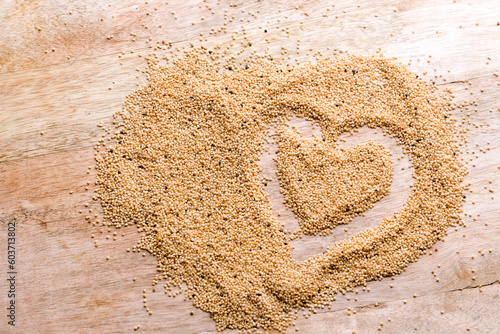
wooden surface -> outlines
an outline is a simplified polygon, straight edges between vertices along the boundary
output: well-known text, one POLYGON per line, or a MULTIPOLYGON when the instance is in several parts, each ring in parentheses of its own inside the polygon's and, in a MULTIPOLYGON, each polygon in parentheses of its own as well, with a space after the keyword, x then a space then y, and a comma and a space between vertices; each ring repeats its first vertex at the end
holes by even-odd
MULTIPOLYGON (((179 48, 202 44, 207 46, 236 44, 246 37, 253 41, 253 49, 258 52, 280 52, 282 47, 288 49, 291 62, 312 60, 317 51, 327 54, 335 49, 368 55, 380 49, 386 56, 397 57, 425 78, 434 80, 441 89, 450 88, 456 97, 455 102, 478 101, 466 111, 453 113, 468 129, 468 146, 463 149, 469 172, 465 181, 471 184, 464 207, 466 227, 451 228, 447 237, 401 275, 368 284, 370 290, 338 296, 332 307, 297 321, 301 333, 375 333, 382 322, 381 333, 467 333, 498 333, 500 326, 500 138, 500 78, 494 75, 500 68, 500 5, 497 0, 303 1, 220 1, 214 0, 124 1, 0 0, 0 197, 1 310, 7 314, 7 224, 17 217, 16 248, 16 327, 8 326, 5 314, 0 317, 0 333, 130 333, 137 324, 144 333, 214 333, 215 327, 210 317, 179 297, 171 298, 162 293, 151 293, 151 284, 157 264, 152 256, 125 252, 139 237, 133 228, 122 229, 114 242, 111 233, 85 223, 86 201, 98 213, 98 205, 91 200, 95 171, 86 172, 93 163, 93 147, 102 134, 97 123, 109 124, 127 94, 144 82, 145 56, 154 51, 159 55, 168 51, 154 47, 162 40, 179 48), (154 315, 148 315, 142 307, 142 289, 147 289, 148 304, 154 315), (99 241, 99 248, 94 247, 92 232, 99 241)), ((299 261, 321 251, 337 240, 374 225, 403 205, 412 181, 408 158, 396 160, 402 153, 396 143, 373 130, 361 129, 358 133, 344 137, 345 147, 370 140, 383 144, 393 152, 395 174, 390 194, 362 216, 327 237, 311 237, 296 241, 294 255, 299 261)), ((274 172, 272 155, 263 154, 263 174, 274 179, 268 187, 274 210, 289 227, 296 225, 292 213, 284 208, 274 172)), ((305 120, 295 119, 293 123, 307 136, 316 131, 305 120)))

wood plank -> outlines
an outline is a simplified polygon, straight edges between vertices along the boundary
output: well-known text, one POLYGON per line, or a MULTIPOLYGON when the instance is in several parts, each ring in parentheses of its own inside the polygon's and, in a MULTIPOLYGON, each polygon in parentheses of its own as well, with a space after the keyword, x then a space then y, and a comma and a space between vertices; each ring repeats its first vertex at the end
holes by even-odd
MULTIPOLYGON (((368 284, 369 291, 339 295, 330 309, 321 310, 307 319, 301 318, 296 322, 303 333, 374 333, 382 320, 383 330, 396 333, 418 332, 450 333, 467 331, 482 333, 494 332, 499 318, 500 247, 499 203, 500 179, 500 79, 492 73, 500 71, 500 27, 497 23, 500 5, 494 0, 384 1, 339 2, 334 5, 326 1, 231 1, 180 1, 122 1, 113 5, 100 1, 25 1, 1 0, 0 30, 5 32, 0 41, 0 243, 7 244, 7 223, 17 216, 18 326, 14 329, 1 321, 0 332, 55 332, 124 333, 141 324, 141 333, 215 333, 215 326, 210 317, 179 297, 169 298, 161 292, 150 292, 156 264, 152 256, 126 252, 139 237, 133 227, 120 230, 114 242, 112 233, 86 223, 85 216, 100 212, 98 204, 92 201, 95 170, 86 171, 95 163, 93 147, 102 134, 97 123, 111 124, 113 112, 119 109, 126 95, 144 82, 145 57, 153 51, 159 55, 201 44, 210 48, 218 44, 238 50, 249 38, 256 53, 289 51, 282 56, 287 63, 313 61, 319 50, 324 56, 335 49, 365 54, 377 51, 410 63, 411 68, 443 89, 452 88, 457 102, 465 100, 478 102, 466 111, 454 111, 454 116, 469 129, 467 145, 463 149, 469 172, 465 182, 471 184, 464 207, 464 221, 468 227, 450 228, 448 236, 401 275, 368 284), (149 316, 142 308, 142 289, 147 289, 148 304, 154 314, 149 316), (162 39, 173 44, 172 50, 161 44, 162 39), (225 30, 210 34, 210 28, 221 28, 225 30), (349 307, 358 313, 346 315, 349 307)), ((294 257, 300 260, 316 254, 335 242, 376 224, 404 204, 412 180, 408 159, 396 160, 402 151, 393 140, 362 128, 357 134, 344 137, 343 147, 374 140, 391 150, 395 171, 391 193, 360 217, 326 237, 310 237, 295 241, 294 257)), ((284 206, 274 172, 273 153, 262 157, 263 173, 272 178, 268 190, 273 209, 287 226, 293 226, 296 218, 284 206)), ((306 137, 316 132, 306 120, 296 118, 293 122, 306 137)), ((6 303, 7 280, 1 279, 2 305, 6 303)), ((7 247, 0 247, 0 258, 6 259, 7 247)))
POLYGON ((376 306, 372 305, 365 307, 352 307, 350 312, 346 309, 333 313, 323 313, 313 314, 309 319, 298 321, 299 332, 323 334, 332 333, 378 333, 378 327, 381 333, 495 333, 498 328, 498 320, 492 310, 499 308, 500 287, 498 282, 490 286, 483 287, 479 293, 479 288, 466 289, 462 291, 454 291, 422 297, 413 298, 405 300, 398 300, 376 306), (354 315, 352 311, 357 311, 354 315))
MULTIPOLYGON (((313 54, 309 49, 321 51, 327 55, 326 47, 348 50, 353 53, 371 53, 380 48, 389 55, 398 57, 403 61, 414 59, 412 68, 420 73, 426 72, 444 75, 451 81, 468 79, 489 74, 500 69, 500 33, 495 33, 497 27, 491 2, 477 2, 466 5, 444 3, 426 7, 403 4, 399 9, 392 6, 348 8, 345 13, 338 7, 339 20, 332 17, 323 18, 320 13, 326 13, 326 5, 313 7, 316 18, 309 14, 307 5, 299 6, 299 10, 284 7, 281 14, 245 23, 248 38, 255 42, 251 49, 263 53, 270 46, 269 52, 280 52, 282 47, 289 49, 291 58, 302 62, 312 58, 313 54), (441 22, 444 29, 441 34, 436 34, 429 22, 441 22), (291 23, 276 22, 285 12, 291 23), (276 27, 287 29, 293 38, 286 38, 286 34, 276 27), (489 30, 486 44, 476 37, 485 35, 489 30), (434 16, 444 11, 450 15, 443 18, 434 16), (299 55, 295 54, 298 38, 300 42, 299 55), (261 32, 266 25, 270 26, 267 33, 261 32), (350 38, 339 38, 347 33, 350 38), (418 18, 423 17, 427 20, 420 22, 418 18), (476 26, 475 21, 480 21, 482 25, 476 26), (457 24, 463 24, 463 29, 458 28, 457 24)), ((0 162, 88 146, 92 145, 98 133, 96 126, 100 121, 110 120, 110 115, 119 108, 125 96, 144 80, 143 76, 136 77, 145 67, 145 61, 137 55, 145 56, 152 51, 145 42, 152 35, 158 41, 167 37, 149 32, 142 37, 140 45, 123 43, 113 44, 115 49, 104 49, 97 44, 91 56, 79 57, 63 62, 52 60, 42 63, 46 57, 30 49, 28 57, 35 57, 27 66, 13 67, 14 72, 0 73, 0 140, 5 144, 0 153, 0 162), (43 130, 45 138, 39 135, 43 130)), ((244 41, 240 30, 233 43, 229 33, 202 43, 210 47, 216 44, 228 45, 244 41)), ((115 27, 148 30, 143 28, 140 22, 123 20, 123 24, 115 27)), ((253 13, 260 7, 258 2, 231 8, 253 13)), ((82 10, 69 16, 83 15, 79 18, 90 24, 94 22, 87 17, 96 13, 82 10)), ((18 24, 30 18, 21 15, 22 20, 14 20, 15 16, 8 16, 1 24, 18 24)), ((181 48, 198 41, 186 33, 186 39, 175 44, 181 48)), ((207 29, 206 23, 185 28, 197 34, 207 29)), ((15 50, 7 51, 0 45, 0 54, 22 57, 23 53, 15 50)), ((65 42, 74 47, 82 47, 86 44, 70 39, 65 42)), ((25 40, 37 48, 44 43, 25 40)), ((167 36, 184 36, 181 31, 176 34, 170 31, 167 36)), ((92 36, 92 34, 72 32, 80 36, 92 36)), ((176 25, 165 24, 170 29, 179 29, 176 25)), ((6 27, 15 34, 22 30, 6 27)), ((77 24, 73 29, 88 29, 77 24)), ((123 6, 124 14, 132 7, 123 6)), ((22 59, 9 62, 23 64, 22 59)), ((63 29, 55 24, 56 31, 63 29)))
MULTIPOLYGON (((4 144, 0 152, 0 160, 5 161, 69 150, 94 145, 101 136, 97 125, 101 120, 109 124, 113 113, 119 109, 126 95, 136 87, 136 69, 124 70, 107 65, 107 59, 95 58, 80 64, 74 63, 42 68, 31 71, 4 74, 1 82, 2 90, 0 98, 4 111, 0 113, 0 138, 4 144)), ((139 59, 135 59, 130 63, 144 63, 139 59)))
POLYGON ((129 0, 111 4, 96 0, 83 2, 73 2, 63 6, 56 0, 38 1, 30 3, 4 0, 1 13, 0 30, 10 32, 0 43, 0 65, 4 71, 27 69, 68 62, 72 60, 119 53, 131 49, 143 48, 148 37, 175 43, 183 41, 198 42, 201 34, 217 42, 222 36, 242 31, 241 26, 245 25, 245 30, 259 32, 263 42, 264 36, 273 41, 270 46, 279 50, 281 46, 294 47, 295 39, 283 39, 282 29, 290 28, 293 36, 300 36, 301 50, 325 51, 327 46, 357 52, 370 52, 380 47, 396 56, 400 53, 414 57, 435 53, 440 56, 443 67, 461 71, 478 71, 481 66, 471 59, 479 52, 485 52, 484 57, 497 57, 499 35, 490 30, 499 19, 494 15, 498 5, 490 0, 470 1, 400 1, 396 3, 388 0, 373 2, 352 3, 345 1, 332 4, 321 1, 275 1, 271 2, 253 1, 167 1, 156 0, 138 3, 129 0), (473 67, 458 66, 457 60, 458 56, 473 67), (484 36, 490 43, 483 43, 477 35, 484 36), (224 28, 220 33, 208 34, 213 27, 215 31, 224 28), (302 21, 303 30, 296 30, 302 21), (223 17, 227 9, 227 19, 223 17))

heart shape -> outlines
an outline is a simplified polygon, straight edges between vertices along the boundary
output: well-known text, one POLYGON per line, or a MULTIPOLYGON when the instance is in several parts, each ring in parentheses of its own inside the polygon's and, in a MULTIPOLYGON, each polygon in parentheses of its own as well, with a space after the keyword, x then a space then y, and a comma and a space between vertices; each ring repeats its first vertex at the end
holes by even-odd
POLYGON ((372 207, 379 200, 389 193, 389 189, 392 179, 392 163, 388 151, 384 148, 371 142, 366 144, 358 145, 348 149, 338 149, 328 143, 318 140, 305 140, 297 133, 282 129, 277 132, 278 138, 278 176, 281 186, 281 191, 285 197, 285 203, 296 215, 302 230, 305 234, 327 234, 339 224, 346 224, 356 216, 372 207))

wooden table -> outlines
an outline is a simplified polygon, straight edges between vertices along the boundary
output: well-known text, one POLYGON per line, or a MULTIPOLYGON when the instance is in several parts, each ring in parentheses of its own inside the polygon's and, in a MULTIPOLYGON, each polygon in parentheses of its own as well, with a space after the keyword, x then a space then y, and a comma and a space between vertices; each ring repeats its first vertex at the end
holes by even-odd
MULTIPOLYGON (((447 237, 401 275, 370 283, 368 291, 339 295, 332 307, 297 321, 301 333, 375 333, 380 325, 381 332, 394 333, 494 333, 500 332, 500 226, 499 222, 500 160, 500 78, 493 74, 500 69, 500 5, 497 0, 359 1, 243 1, 191 0, 149 1, 47 0, 28 1, 2 0, 0 4, 0 202, 1 305, 0 333, 131 333, 136 325, 145 333, 214 333, 215 327, 209 315, 195 308, 181 297, 171 298, 162 293, 151 293, 151 282, 156 269, 156 261, 151 255, 125 252, 139 237, 132 227, 120 230, 114 242, 113 232, 88 225, 83 217, 89 214, 85 202, 98 213, 99 205, 92 201, 94 176, 94 146, 103 133, 97 124, 109 125, 127 95, 144 82, 145 57, 152 52, 162 55, 166 50, 155 48, 164 42, 182 50, 193 45, 224 46, 251 38, 255 52, 277 53, 286 47, 291 62, 313 60, 316 52, 328 55, 335 49, 360 54, 370 54, 380 50, 387 56, 396 57, 428 80, 433 79, 440 89, 450 88, 454 93, 456 103, 477 101, 466 111, 454 110, 454 116, 467 127, 468 145, 462 149, 469 171, 465 181, 471 184, 464 207, 466 227, 451 228, 447 237), (7 261, 8 223, 15 221, 15 298, 8 298, 10 270, 7 261), (16 314, 15 327, 8 325, 7 308, 11 300, 15 300, 16 314), (147 315, 142 306, 143 288, 148 291, 148 304, 154 315, 147 315), (99 248, 94 247, 94 239, 99 240, 99 248)), ((374 224, 403 205, 412 180, 408 158, 397 160, 401 151, 394 141, 362 128, 359 133, 345 137, 345 146, 372 139, 382 143, 393 152, 395 175, 390 195, 361 217, 327 237, 312 237, 297 241, 294 256, 301 260, 321 251, 334 242, 374 224)), ((263 174, 273 177, 269 189, 273 207, 287 224, 294 224, 294 215, 283 207, 270 156, 264 155, 263 174)), ((297 119, 292 122, 307 136, 315 130, 305 120, 297 119)))

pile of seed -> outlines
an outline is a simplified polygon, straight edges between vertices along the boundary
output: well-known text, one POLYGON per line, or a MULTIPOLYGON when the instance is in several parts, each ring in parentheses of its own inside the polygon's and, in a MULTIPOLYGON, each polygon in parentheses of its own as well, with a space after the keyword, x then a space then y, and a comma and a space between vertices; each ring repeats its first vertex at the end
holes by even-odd
POLYGON ((165 282, 165 290, 186 283, 185 293, 195 306, 211 314, 218 329, 287 328, 297 316, 298 309, 328 306, 337 292, 349 290, 368 281, 399 273, 446 233, 446 228, 457 221, 462 201, 462 180, 465 170, 458 159, 454 124, 449 117, 449 100, 439 97, 421 80, 396 61, 378 56, 364 57, 353 56, 328 59, 293 69, 281 66, 273 61, 254 61, 242 66, 218 68, 197 54, 190 54, 167 67, 152 61, 148 72, 149 80, 145 86, 128 96, 119 115, 122 119, 112 143, 100 146, 98 160, 98 196, 110 225, 119 228, 136 224, 143 236, 135 248, 149 251, 157 257, 159 274, 153 283, 165 282), (277 130, 279 179, 288 205, 298 216, 304 234, 325 233, 367 209, 387 193, 392 177, 392 165, 386 150, 374 144, 361 145, 347 150, 337 149, 336 142, 340 134, 365 126, 381 128, 399 141, 414 166, 414 185, 404 207, 378 225, 333 245, 323 253, 299 263, 291 257, 292 247, 282 225, 272 213, 268 196, 260 179, 258 161, 271 126, 277 130), (293 115, 310 119, 322 129, 322 139, 305 141, 285 128, 286 123, 293 115))

